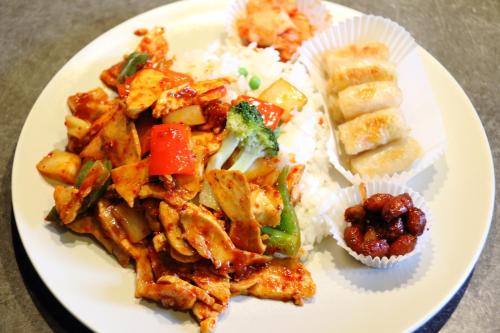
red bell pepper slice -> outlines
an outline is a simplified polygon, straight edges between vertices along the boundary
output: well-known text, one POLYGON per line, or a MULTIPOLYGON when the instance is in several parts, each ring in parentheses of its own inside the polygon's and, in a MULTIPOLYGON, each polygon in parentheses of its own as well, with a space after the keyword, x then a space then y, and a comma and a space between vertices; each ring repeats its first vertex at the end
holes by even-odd
POLYGON ((181 174, 193 175, 195 172, 195 155, 189 146, 190 128, 182 124, 163 124, 153 126, 151 130, 151 155, 149 169, 150 176, 158 175, 181 174))
POLYGON ((259 112, 261 113, 265 126, 273 130, 277 127, 284 112, 284 110, 280 107, 268 102, 266 102, 256 98, 248 96, 239 96, 236 103, 243 101, 245 101, 252 105, 256 107, 259 112))

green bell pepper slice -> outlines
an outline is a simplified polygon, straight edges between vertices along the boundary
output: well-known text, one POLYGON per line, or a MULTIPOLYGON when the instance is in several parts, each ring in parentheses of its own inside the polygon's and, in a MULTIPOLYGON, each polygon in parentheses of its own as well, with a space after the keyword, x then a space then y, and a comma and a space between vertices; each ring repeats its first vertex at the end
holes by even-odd
POLYGON ((280 223, 276 228, 266 226, 261 228, 261 232, 268 235, 269 237, 266 241, 266 243, 271 249, 285 254, 289 256, 295 256, 298 252, 300 248, 301 242, 299 221, 296 215, 295 210, 291 202, 289 191, 288 192, 287 179, 289 170, 286 166, 280 173, 278 180, 278 191, 279 191, 283 201, 283 209, 281 214, 280 223))

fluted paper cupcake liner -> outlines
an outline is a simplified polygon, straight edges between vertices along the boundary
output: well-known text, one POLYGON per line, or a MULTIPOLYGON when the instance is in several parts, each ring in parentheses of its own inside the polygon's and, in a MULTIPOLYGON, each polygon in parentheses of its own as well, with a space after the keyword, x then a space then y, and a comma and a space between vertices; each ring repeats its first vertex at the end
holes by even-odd
MULTIPOLYGON (((417 140, 420 144, 424 153, 421 157, 414 162, 411 168, 403 172, 384 176, 375 176, 371 177, 352 173, 342 160, 339 143, 333 133, 328 142, 330 162, 353 184, 378 180, 383 180, 404 183, 434 163, 446 151, 446 137, 439 108, 432 91, 420 58, 419 49, 413 38, 405 29, 389 19, 370 15, 366 15, 343 21, 336 25, 331 26, 304 43, 300 48, 298 61, 302 62, 307 68, 315 86, 322 94, 326 105, 330 105, 327 89, 327 83, 323 59, 325 51, 346 46, 353 43, 382 42, 388 47, 390 61, 397 65, 398 85, 403 93, 403 102, 400 108, 411 130, 410 136, 417 140)), ((333 128, 335 127, 328 111, 327 113, 333 128)))
POLYGON ((432 230, 432 214, 425 200, 419 193, 404 185, 382 181, 376 181, 365 184, 367 197, 377 193, 389 193, 393 195, 398 195, 404 193, 408 193, 411 197, 415 206, 423 211, 426 215, 427 223, 423 234, 417 238, 417 243, 415 249, 410 253, 405 255, 386 257, 381 258, 362 255, 355 252, 347 245, 343 237, 344 231, 348 224, 344 219, 344 213, 347 208, 361 203, 362 200, 358 185, 342 189, 335 194, 335 198, 332 203, 332 207, 329 213, 324 216, 325 220, 331 225, 331 233, 337 242, 338 245, 344 249, 357 260, 368 266, 375 268, 389 268, 407 259, 424 250, 429 238, 430 231, 432 230))

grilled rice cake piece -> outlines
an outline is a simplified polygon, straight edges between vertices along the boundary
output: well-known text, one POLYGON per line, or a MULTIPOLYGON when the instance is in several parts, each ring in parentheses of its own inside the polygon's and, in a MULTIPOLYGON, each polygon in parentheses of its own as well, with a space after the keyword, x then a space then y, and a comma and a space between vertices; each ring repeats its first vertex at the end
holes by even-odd
POLYGON ((375 176, 388 175, 404 171, 410 168, 415 160, 419 158, 422 155, 423 151, 420 145, 415 139, 409 137, 404 139, 398 140, 370 151, 362 153, 352 158, 351 163, 351 170, 356 173, 366 176, 375 176))
POLYGON ((408 129, 401 113, 396 108, 389 108, 360 116, 354 119, 344 123, 338 126, 339 138, 343 145, 346 154, 353 155, 372 149, 398 139, 405 137, 408 129))
POLYGON ((399 107, 402 102, 402 93, 398 86, 394 82, 388 81, 378 81, 376 82, 370 82, 349 87, 339 93, 337 103, 340 110, 345 120, 351 120, 358 116, 375 111, 393 107, 399 107))
POLYGON ((328 86, 330 93, 337 93, 351 86, 369 82, 380 81, 389 81, 394 82, 396 79, 396 67, 388 61, 375 59, 343 59, 338 61, 334 67, 330 72, 328 80, 328 86))
MULTIPOLYGON (((331 60, 335 60, 339 58, 370 58, 384 60, 388 60, 389 55, 389 51, 386 45, 382 43, 378 42, 369 42, 367 43, 361 43, 351 44, 344 47, 338 48, 329 51, 324 55, 327 61, 331 60)), ((328 65, 332 65, 330 62, 328 65)))
POLYGON ((384 44, 375 42, 360 44, 352 44, 345 47, 331 50, 325 52, 324 57, 325 68, 328 78, 328 88, 332 94, 336 94, 346 88, 351 86, 374 81, 396 81, 396 71, 395 66, 388 61, 388 48, 384 44))

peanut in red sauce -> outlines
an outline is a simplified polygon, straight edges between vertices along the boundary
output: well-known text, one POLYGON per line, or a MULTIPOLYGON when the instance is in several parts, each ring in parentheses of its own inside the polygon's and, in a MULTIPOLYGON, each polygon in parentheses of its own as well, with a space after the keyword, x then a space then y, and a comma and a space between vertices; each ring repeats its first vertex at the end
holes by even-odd
POLYGON ((395 196, 385 193, 378 193, 369 197, 361 204, 350 207, 346 209, 344 215, 345 221, 349 224, 344 231, 344 239, 347 245, 353 250, 359 254, 375 257, 384 257, 404 255, 413 251, 417 243, 417 237, 421 235, 424 231, 426 223, 425 213, 418 208, 414 207, 413 202, 409 194, 405 193, 395 196))

